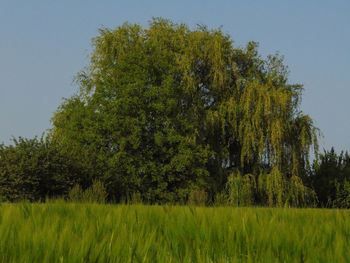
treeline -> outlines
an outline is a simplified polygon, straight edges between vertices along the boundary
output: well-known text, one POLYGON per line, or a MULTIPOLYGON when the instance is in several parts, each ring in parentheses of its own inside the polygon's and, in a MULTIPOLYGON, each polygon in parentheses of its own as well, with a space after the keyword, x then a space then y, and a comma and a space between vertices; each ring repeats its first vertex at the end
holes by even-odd
MULTIPOLYGON (((42 200, 47 196, 74 196, 71 189, 86 199, 103 186, 109 201, 119 202, 133 198, 148 203, 218 203, 234 205, 304 206, 327 205, 345 205, 347 186, 343 187, 346 176, 333 181, 331 193, 324 198, 317 178, 324 178, 313 169, 309 157, 311 151, 318 152, 317 136, 318 132, 311 118, 300 110, 302 85, 289 82, 287 68, 278 54, 263 59, 258 53, 256 42, 251 42, 244 48, 234 46, 232 40, 220 30, 210 30, 202 25, 191 31, 187 25, 174 23, 164 19, 152 19, 147 30, 138 25, 125 24, 114 30, 100 29, 100 35, 93 39, 93 49, 90 64, 75 77, 79 88, 78 93, 63 102, 52 118, 53 128, 45 139, 17 139, 12 146, 1 147, 0 186, 2 199, 13 201, 23 198, 30 200, 42 200)), ((341 155, 339 169, 343 166, 347 155, 341 155)), ((321 158, 320 169, 325 160, 321 158)))
MULTIPOLYGON (((146 200, 142 192, 135 192, 128 196, 121 196, 119 200, 112 199, 116 195, 114 188, 108 191, 101 178, 95 178, 89 167, 83 167, 57 145, 53 143, 47 138, 39 138, 29 139, 19 138, 13 140, 12 145, 0 147, 0 201, 19 201, 23 200, 44 202, 48 198, 63 198, 67 200, 78 202, 82 201, 111 202, 117 201, 159 203, 166 202, 162 200, 146 200)), ((213 196, 209 196, 205 190, 189 190, 187 197, 182 200, 166 200, 167 203, 211 205, 221 205, 244 206, 257 205, 306 207, 304 206, 336 208, 350 208, 350 157, 348 152, 337 154, 333 148, 329 151, 324 151, 314 163, 302 181, 295 181, 279 178, 280 174, 274 174, 275 171, 268 174, 261 173, 257 178, 251 174, 242 175, 238 170, 229 175, 224 188, 213 196), (296 191, 301 191, 297 195, 296 191)))

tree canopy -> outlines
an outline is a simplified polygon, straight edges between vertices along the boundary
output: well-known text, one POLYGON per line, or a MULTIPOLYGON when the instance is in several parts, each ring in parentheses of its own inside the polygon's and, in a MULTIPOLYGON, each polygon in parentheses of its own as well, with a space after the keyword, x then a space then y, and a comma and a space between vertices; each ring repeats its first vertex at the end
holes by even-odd
POLYGON ((54 115, 51 139, 61 145, 86 174, 80 183, 87 186, 95 179, 103 180, 111 199, 119 200, 138 192, 144 200, 152 202, 185 200, 191 191, 204 190, 212 197, 240 178, 251 184, 254 189, 263 188, 262 192, 254 190, 249 198, 265 200, 271 204, 280 204, 293 199, 297 204, 305 191, 302 180, 309 165, 309 153, 313 148, 317 153, 317 131, 311 118, 300 110, 302 85, 288 82, 288 70, 279 54, 269 56, 265 59, 258 55, 258 44, 252 41, 243 48, 235 46, 229 35, 223 33, 221 29, 210 30, 205 26, 199 26, 192 30, 186 24, 177 24, 165 19, 158 18, 151 21, 148 28, 126 23, 114 30, 103 28, 93 42, 93 49, 89 65, 76 76, 79 89, 77 94, 65 100, 54 115))
POLYGON ((350 208, 350 156, 348 152, 344 152, 342 151, 339 155, 335 153, 334 147, 329 151, 324 151, 324 153, 320 155, 319 161, 315 161, 313 165, 313 171, 309 179, 310 179, 312 188, 314 189, 317 195, 320 206, 325 207, 335 207, 350 208))

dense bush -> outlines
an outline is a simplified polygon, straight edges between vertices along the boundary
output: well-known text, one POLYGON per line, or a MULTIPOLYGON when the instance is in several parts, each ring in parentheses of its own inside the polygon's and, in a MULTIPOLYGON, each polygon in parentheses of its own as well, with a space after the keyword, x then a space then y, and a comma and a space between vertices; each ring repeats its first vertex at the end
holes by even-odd
POLYGON ((78 202, 99 203, 105 203, 107 200, 107 193, 103 183, 100 181, 93 181, 93 185, 88 188, 84 190, 83 190, 79 184, 75 185, 70 191, 68 195, 68 201, 73 202, 78 202))
POLYGON ((320 206, 327 207, 350 207, 350 189, 349 185, 350 179, 350 157, 348 153, 342 152, 338 155, 333 148, 329 151, 325 151, 324 154, 321 154, 319 160, 315 160, 313 167, 313 171, 310 178, 311 185, 315 190, 320 206))
POLYGON ((0 150, 0 195, 3 200, 14 201, 22 200, 35 201, 45 200, 46 197, 51 197, 62 196, 66 194, 75 182, 79 182, 80 174, 72 164, 68 156, 64 155, 56 145, 43 138, 25 139, 21 137, 17 139, 13 139, 13 144, 8 146, 1 145, 0 150))

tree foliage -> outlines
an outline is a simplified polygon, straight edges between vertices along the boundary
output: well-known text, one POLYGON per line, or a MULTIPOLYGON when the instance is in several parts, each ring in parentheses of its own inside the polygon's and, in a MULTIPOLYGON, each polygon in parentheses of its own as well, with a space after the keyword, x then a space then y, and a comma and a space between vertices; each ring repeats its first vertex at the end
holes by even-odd
POLYGON ((282 202, 278 187, 282 187, 281 178, 292 178, 299 185, 307 167, 311 148, 317 149, 317 131, 310 117, 299 110, 302 85, 289 83, 287 68, 278 54, 263 59, 258 53, 256 43, 251 42, 244 48, 235 47, 231 38, 219 29, 211 30, 202 25, 192 31, 186 24, 176 24, 166 19, 153 19, 147 29, 126 23, 114 30, 103 28, 93 42, 93 51, 89 65, 76 77, 80 88, 78 93, 64 102, 53 116, 52 139, 66 148, 88 174, 87 180, 99 179, 104 182, 110 195, 117 200, 137 192, 141 193, 143 199, 151 202, 185 200, 191 191, 198 189, 205 190, 212 196, 224 189, 229 174, 237 168, 244 178, 254 178, 255 182, 262 170, 269 174, 267 189, 273 193, 268 199, 275 204, 282 202))
POLYGON ((0 199, 11 201, 27 200, 30 201, 43 201, 47 197, 51 197, 64 196, 69 190, 75 182, 79 184, 80 172, 74 166, 64 153, 62 153, 58 146, 43 138, 26 139, 21 137, 17 139, 13 139, 13 145, 8 146, 0 145, 0 199))
POLYGON ((320 205, 324 207, 350 207, 350 157, 348 152, 337 154, 333 148, 329 151, 325 151, 320 156, 319 160, 315 160, 313 167, 313 172, 311 175, 311 186, 315 189, 320 205))

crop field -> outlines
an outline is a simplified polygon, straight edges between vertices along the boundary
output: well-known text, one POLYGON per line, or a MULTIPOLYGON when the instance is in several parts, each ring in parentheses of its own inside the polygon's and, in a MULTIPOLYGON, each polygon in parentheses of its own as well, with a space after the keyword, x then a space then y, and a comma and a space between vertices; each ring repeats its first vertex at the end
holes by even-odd
POLYGON ((344 210, 273 208, 188 207, 184 206, 109 205, 88 204, 58 203, 37 204, 23 203, 12 204, 4 203, 0 205, 0 262, 169 262, 328 262, 350 262, 350 211, 344 210))

